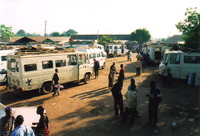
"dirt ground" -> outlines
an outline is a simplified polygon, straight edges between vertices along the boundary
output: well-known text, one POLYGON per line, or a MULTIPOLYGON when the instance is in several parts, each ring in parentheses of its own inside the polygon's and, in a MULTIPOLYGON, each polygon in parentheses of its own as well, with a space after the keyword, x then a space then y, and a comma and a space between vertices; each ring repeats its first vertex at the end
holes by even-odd
MULTIPOLYGON (((91 78, 88 84, 81 83, 70 83, 64 84, 65 89, 61 91, 61 96, 52 97, 52 94, 40 95, 36 90, 28 92, 23 92, 17 93, 4 91, 4 86, 0 87, 1 103, 7 106, 18 107, 36 107, 40 105, 45 106, 50 122, 50 126, 51 136, 64 136, 68 135, 73 136, 132 136, 130 135, 139 136, 152 136, 156 135, 161 136, 200 136, 200 130, 199 121, 200 115, 199 111, 200 105, 200 88, 193 86, 186 85, 186 81, 182 80, 173 80, 171 86, 167 88, 162 87, 162 82, 161 78, 158 74, 158 67, 154 66, 150 66, 143 69, 142 75, 138 77, 135 76, 135 54, 133 54, 133 61, 127 61, 127 56, 107 59, 106 64, 106 68, 100 71, 100 75, 98 79, 91 78), (136 81, 138 93, 138 110, 141 116, 136 118, 132 126, 128 126, 128 119, 126 124, 121 125, 119 119, 114 118, 113 98, 111 93, 108 88, 108 75, 110 66, 114 62, 116 62, 116 67, 119 72, 120 68, 120 64, 124 64, 125 68, 125 78, 122 93, 125 94, 131 78, 133 77, 136 81), (162 101, 159 108, 159 121, 157 127, 158 132, 156 133, 154 128, 145 124, 148 119, 148 111, 147 113, 148 99, 147 94, 149 90, 149 84, 151 80, 155 80, 157 82, 157 86, 161 89, 162 97, 162 101), (175 127, 171 125, 175 123, 175 127)), ((124 99, 124 105, 125 103, 125 97, 124 99)), ((117 74, 115 78, 117 79, 117 74)))

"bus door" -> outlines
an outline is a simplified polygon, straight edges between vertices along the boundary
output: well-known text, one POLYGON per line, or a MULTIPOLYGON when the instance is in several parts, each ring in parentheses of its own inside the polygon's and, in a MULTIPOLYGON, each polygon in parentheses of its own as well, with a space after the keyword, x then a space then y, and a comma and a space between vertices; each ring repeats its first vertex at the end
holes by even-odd
POLYGON ((66 76, 65 82, 68 81, 74 81, 79 79, 78 74, 78 63, 76 54, 71 54, 73 55, 67 55, 68 59, 68 63, 66 71, 66 75, 63 76, 66 76))
POLYGON ((88 63, 87 65, 86 60, 87 60, 85 54, 78 54, 78 58, 79 72, 79 80, 84 79, 85 73, 86 73, 88 68, 88 63))
POLYGON ((180 54, 170 54, 170 56, 168 55, 169 56, 168 65, 167 66, 171 69, 170 73, 171 72, 173 78, 180 78, 181 71, 180 58, 180 54))

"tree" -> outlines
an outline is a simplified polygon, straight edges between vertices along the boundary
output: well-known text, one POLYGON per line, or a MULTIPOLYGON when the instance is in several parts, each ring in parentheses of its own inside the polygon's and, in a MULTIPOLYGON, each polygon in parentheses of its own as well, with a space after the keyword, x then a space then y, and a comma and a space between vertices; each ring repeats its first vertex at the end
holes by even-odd
POLYGON ((142 29, 138 29, 134 32, 131 33, 131 40, 133 41, 137 41, 139 45, 141 45, 146 42, 150 40, 151 36, 149 31, 144 28, 142 29))
POLYGON ((61 36, 60 35, 60 33, 58 32, 53 32, 49 35, 55 37, 61 36))
POLYGON ((65 36, 70 37, 75 34, 77 34, 79 33, 72 29, 67 30, 69 31, 64 31, 61 35, 61 36, 65 36))
POLYGON ((180 33, 181 31, 183 35, 182 37, 185 41, 185 47, 189 48, 196 49, 200 48, 200 13, 199 13, 195 10, 198 8, 188 8, 185 13, 186 19, 182 22, 178 22, 180 23, 176 24, 177 29, 179 29, 180 33))
POLYGON ((102 37, 98 39, 98 44, 104 45, 104 46, 109 43, 114 43, 115 38, 110 37, 112 36, 103 35, 102 37))
POLYGON ((16 36, 26 36, 27 35, 25 31, 22 29, 18 30, 18 32, 16 34, 16 36))
POLYGON ((7 42, 11 39, 9 38, 14 36, 14 33, 12 31, 12 27, 8 27, 3 24, 1 25, 0 26, 0 41, 7 42))

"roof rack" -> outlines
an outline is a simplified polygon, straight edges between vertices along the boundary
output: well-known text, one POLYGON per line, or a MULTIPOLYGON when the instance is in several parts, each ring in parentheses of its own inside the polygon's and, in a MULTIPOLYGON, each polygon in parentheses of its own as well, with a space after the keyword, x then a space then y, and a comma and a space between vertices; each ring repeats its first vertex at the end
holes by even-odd
POLYGON ((16 51, 15 55, 28 55, 43 54, 58 53, 75 52, 75 49, 68 49, 62 48, 58 47, 60 48, 51 49, 39 47, 35 47, 31 46, 32 47, 25 47, 19 48, 17 52, 16 51))

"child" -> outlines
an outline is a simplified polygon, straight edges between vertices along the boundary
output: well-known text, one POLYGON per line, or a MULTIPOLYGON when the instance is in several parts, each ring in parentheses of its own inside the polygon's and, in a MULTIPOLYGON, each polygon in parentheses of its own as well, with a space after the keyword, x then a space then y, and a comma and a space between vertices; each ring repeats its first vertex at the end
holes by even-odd
POLYGON ((65 87, 59 83, 56 85, 55 84, 55 88, 58 88, 54 91, 56 92, 53 94, 54 97, 56 93, 59 95, 60 95, 60 89, 63 89, 65 87))

